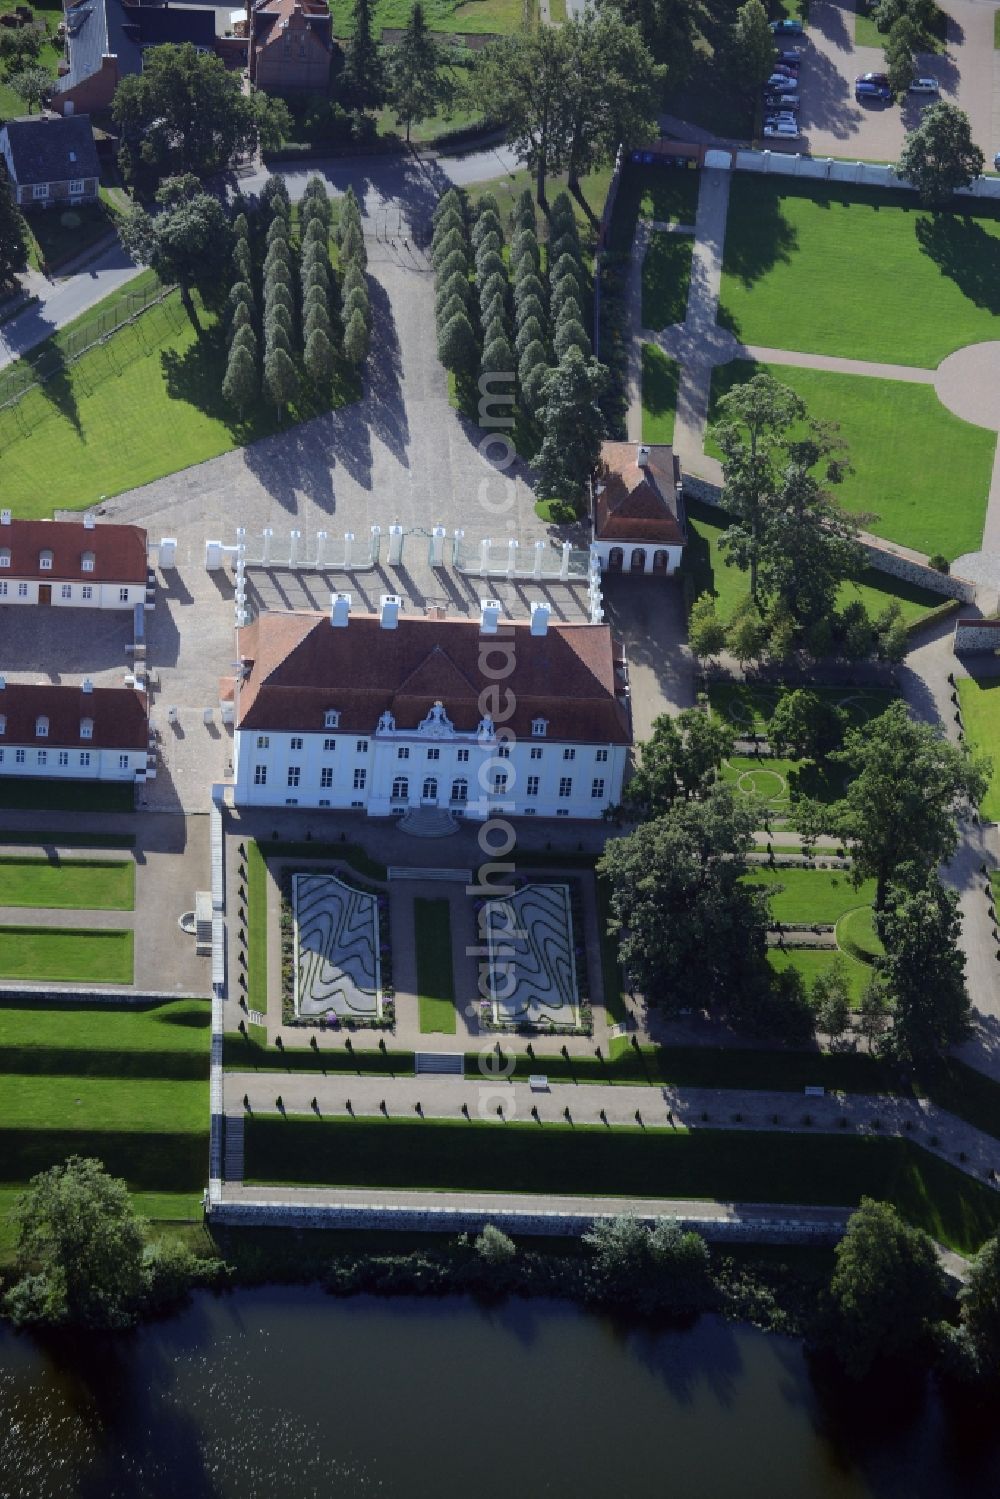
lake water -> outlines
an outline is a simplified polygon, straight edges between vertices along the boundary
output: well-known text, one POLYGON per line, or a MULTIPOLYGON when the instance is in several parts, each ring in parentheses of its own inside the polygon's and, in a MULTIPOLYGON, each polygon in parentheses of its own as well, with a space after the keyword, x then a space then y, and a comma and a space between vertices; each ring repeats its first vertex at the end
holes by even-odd
POLYGON ((859 1499, 863 1496, 994 1496, 1000 1495, 1000 1435, 985 1422, 946 1412, 930 1385, 922 1382, 874 1408, 871 1396, 817 1385, 799 1343, 706 1317, 686 1331, 647 1331, 562 1304, 517 1301, 486 1309, 467 1300, 333 1300, 312 1289, 263 1289, 221 1297, 200 1296, 184 1314, 117 1341, 40 1341, 0 1331, 0 1494, 5 1499, 230 1499, 305 1499, 309 1496, 507 1499, 515 1495, 599 1499, 859 1499))

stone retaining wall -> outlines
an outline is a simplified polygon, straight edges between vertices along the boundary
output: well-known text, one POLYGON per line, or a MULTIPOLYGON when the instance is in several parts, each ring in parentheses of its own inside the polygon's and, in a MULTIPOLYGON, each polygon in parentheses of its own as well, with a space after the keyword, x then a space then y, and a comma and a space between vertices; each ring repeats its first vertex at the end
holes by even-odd
POLYGON ((1000 650, 1000 620, 960 620, 956 622, 953 648, 955 655, 992 654, 1000 650))
MULTIPOLYGON (((865 553, 868 565, 895 578, 912 583, 944 597, 971 603, 975 601, 976 591, 974 583, 936 570, 895 552, 889 543, 879 544, 863 539, 860 543, 865 553)), ((684 475, 684 490, 686 495, 706 505, 721 509, 721 492, 717 486, 707 481, 684 475)))
POLYGON ((5 1002, 23 1000, 27 1001, 51 999, 63 1003, 73 1003, 81 1005, 124 1005, 137 1006, 159 1004, 172 1001, 197 999, 208 1001, 212 996, 187 992, 124 989, 120 991, 58 986, 46 984, 31 986, 18 986, 0 985, 0 998, 5 1002))
MULTIPOLYGON (((312 1206, 293 1203, 268 1203, 211 1201, 208 1210, 212 1221, 235 1226, 282 1226, 352 1230, 378 1230, 439 1233, 478 1233, 489 1223, 513 1235, 578 1237, 589 1230, 601 1215, 462 1208, 418 1208, 333 1204, 312 1206)), ((678 1219, 682 1228, 695 1230, 709 1241, 727 1242, 793 1243, 797 1242, 836 1243, 843 1236, 848 1214, 840 1220, 815 1222, 780 1216, 763 1220, 729 1219, 695 1216, 678 1219)), ((659 1220, 656 1215, 638 1215, 639 1221, 653 1227, 659 1220)))

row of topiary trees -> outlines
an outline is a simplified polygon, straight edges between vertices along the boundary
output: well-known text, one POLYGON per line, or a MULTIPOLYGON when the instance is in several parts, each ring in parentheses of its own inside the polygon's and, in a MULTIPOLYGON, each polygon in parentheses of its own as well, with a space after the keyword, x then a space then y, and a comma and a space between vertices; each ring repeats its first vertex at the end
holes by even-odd
MULTIPOLYGON (((330 381, 336 368, 339 327, 336 280, 330 262, 329 246, 332 209, 324 182, 316 175, 307 183, 300 210, 298 252, 291 237, 291 203, 283 179, 271 176, 262 194, 261 214, 266 227, 258 249, 264 251, 257 299, 253 230, 261 230, 241 211, 234 220, 233 268, 236 279, 229 294, 228 355, 222 394, 242 414, 262 391, 282 410, 294 401, 300 389, 299 354, 305 374, 318 386, 330 381)), ((367 353, 370 328, 370 307, 365 275, 366 261, 358 201, 350 189, 344 199, 337 235, 344 274, 344 355, 351 364, 358 365, 367 353)))

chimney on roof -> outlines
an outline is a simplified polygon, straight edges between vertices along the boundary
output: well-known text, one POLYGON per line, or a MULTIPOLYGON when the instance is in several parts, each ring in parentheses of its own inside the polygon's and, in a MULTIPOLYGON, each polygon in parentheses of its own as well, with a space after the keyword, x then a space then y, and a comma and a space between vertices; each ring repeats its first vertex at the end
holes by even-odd
POLYGON ((482 634, 497 634, 502 605, 498 600, 485 598, 480 600, 481 617, 480 628, 482 634))
POLYGON ((648 445, 639 444, 637 452, 637 463, 640 468, 646 468, 649 466, 650 454, 650 449, 648 445))
POLYGON ((93 693, 93 685, 92 681, 89 677, 85 677, 81 685, 81 689, 84 694, 89 694, 93 693))
POLYGON ((380 596, 380 625, 382 629, 393 630, 397 628, 399 613, 402 601, 400 597, 392 594, 386 594, 380 596))
POLYGON ((530 632, 532 636, 540 637, 547 635, 551 607, 547 602, 533 601, 531 608, 531 615, 530 632))
POLYGON ((84 513, 83 520, 83 525, 85 529, 92 530, 96 528, 96 518, 93 512, 89 510, 84 513))
POLYGON ((332 627, 341 628, 347 628, 351 606, 351 597, 349 593, 338 592, 331 595, 331 612, 330 621, 332 627))
POLYGON ((0 525, 7 526, 11 524, 12 518, 12 513, 10 509, 2 509, 0 512, 0 525))

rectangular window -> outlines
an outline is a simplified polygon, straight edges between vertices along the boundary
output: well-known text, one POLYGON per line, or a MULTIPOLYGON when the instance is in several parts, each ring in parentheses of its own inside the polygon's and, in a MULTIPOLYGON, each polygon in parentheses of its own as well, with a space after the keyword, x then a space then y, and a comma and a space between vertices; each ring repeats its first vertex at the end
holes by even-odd
POLYGON ((457 759, 458 763, 469 763, 469 749, 459 749, 457 753, 457 759))
POLYGON ((285 805, 292 806, 298 805, 298 798, 286 798, 285 805))
POLYGON ((82 194, 84 190, 84 183, 82 179, 77 179, 69 182, 68 191, 71 196, 77 196, 82 194))
POLYGON ((81 593, 83 601, 91 601, 93 597, 93 588, 89 585, 83 585, 81 589, 81 593))
POLYGON ((324 717, 324 727, 329 728, 337 728, 339 724, 339 719, 340 715, 338 710, 326 710, 324 717))
POLYGON ((540 776, 534 775, 528 775, 526 785, 526 793, 529 797, 538 796, 540 776))
POLYGON ((6 581, 0 581, 0 597, 6 597, 8 590, 8 585, 6 581))
POLYGON ((72 585, 68 584, 61 585, 60 594, 61 598, 65 600, 70 600, 72 597, 72 585))
POLYGON ((58 765, 61 767, 68 767, 69 761, 69 755, 67 751, 60 751, 58 754, 58 765))
POLYGON ((504 760, 510 760, 511 747, 507 742, 499 745, 497 750, 498 758, 504 760))
POLYGON ((397 760, 408 760, 410 755, 410 747, 402 746, 397 748, 397 760))
POLYGON ((332 738, 325 738, 323 745, 323 753, 333 753, 336 748, 336 740, 332 738))
POLYGON ((501 794, 506 790, 507 784, 507 772, 499 771, 501 772, 494 772, 492 780, 492 790, 494 794, 501 794))
POLYGON ((39 200, 48 198, 49 194, 49 183, 36 183, 33 187, 33 198, 39 200))
POLYGON ((600 749, 596 751, 595 757, 596 763, 606 763, 608 759, 608 753, 607 749, 600 749))
POLYGON ((82 768, 86 768, 90 766, 91 760, 91 756, 90 752, 81 752, 79 756, 79 763, 82 768))
POLYGON ((259 749, 269 749, 269 736, 265 735, 258 735, 256 741, 256 747, 259 749))
POLYGON ((436 761, 440 759, 440 748, 429 748, 426 753, 426 757, 428 761, 436 761))
POLYGON ((15 752, 15 763, 20 765, 25 763, 25 753, 24 749, 17 749, 15 752))
POLYGON ((563 757, 564 761, 571 761, 575 759, 575 748, 566 747, 563 752, 563 757))
POLYGON ((293 736, 290 740, 290 749, 293 751, 301 751, 303 748, 303 740, 301 737, 293 736))
POLYGON ((254 769, 254 784, 259 786, 266 785, 267 781, 267 765, 256 765, 254 769))
POLYGON ((28 584, 23 582, 18 584, 18 598, 26 598, 28 595, 28 584))
POLYGON ((571 796, 572 792, 572 777, 561 777, 559 785, 559 794, 560 798, 567 798, 571 796))
POLYGON ((530 756, 531 760, 541 760, 543 752, 540 747, 532 747, 530 750, 530 756))
POLYGON ((43 750, 37 751, 37 763, 41 768, 47 765, 47 751, 43 750))
POLYGON ((602 778, 595 778, 592 783, 592 788, 591 795, 593 799, 603 799, 605 792, 605 780, 602 778))
POLYGON ((95 560, 93 554, 85 554, 82 559, 82 570, 85 572, 93 572, 95 569, 95 560))
POLYGON ((287 785, 291 788, 298 787, 300 783, 300 766, 289 766, 287 774, 287 785))
POLYGON ((326 767, 321 769, 321 778, 320 783, 321 789, 331 789, 333 782, 333 772, 331 767, 326 767))
POLYGON ((93 736, 93 722, 89 719, 81 720, 80 733, 80 738, 91 739, 93 736))
POLYGON ((366 768, 355 768, 354 772, 353 787, 354 790, 364 790, 366 786, 366 768))
POLYGON ((125 603, 129 602, 130 592, 129 587, 120 587, 119 592, 119 601, 125 603))
POLYGON ((126 771, 129 767, 130 760, 128 754, 119 754, 119 768, 126 771))
POLYGON ((356 741, 356 753, 361 754, 368 754, 369 744, 368 739, 360 739, 356 741))
POLYGON ((4 763, 5 755, 5 751, 0 747, 0 764, 4 763))

